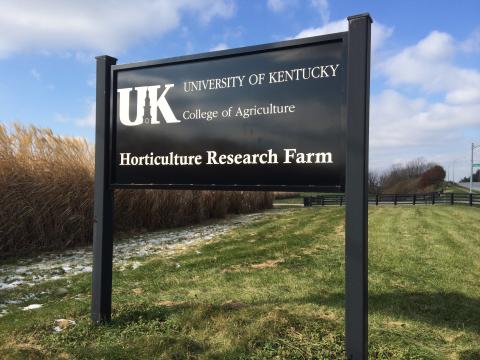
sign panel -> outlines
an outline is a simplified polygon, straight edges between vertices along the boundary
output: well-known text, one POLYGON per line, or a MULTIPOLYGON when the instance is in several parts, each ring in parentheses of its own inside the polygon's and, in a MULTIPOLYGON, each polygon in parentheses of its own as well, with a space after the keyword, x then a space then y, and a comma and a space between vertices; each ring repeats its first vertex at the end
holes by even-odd
POLYGON ((346 35, 341 33, 331 36, 287 42, 276 46, 248 48, 199 56, 148 63, 113 66, 112 153, 111 185, 153 187, 259 189, 320 189, 324 191, 343 191, 345 182, 346 130, 346 35))
POLYGON ((371 17, 366 13, 348 17, 349 32, 272 44, 136 64, 116 65, 116 59, 109 56, 97 56, 96 122, 93 253, 92 320, 98 323, 111 320, 113 235, 113 190, 120 187, 133 188, 263 190, 299 190, 346 191, 345 234, 345 349, 347 359, 366 359, 368 355, 368 145, 371 17))

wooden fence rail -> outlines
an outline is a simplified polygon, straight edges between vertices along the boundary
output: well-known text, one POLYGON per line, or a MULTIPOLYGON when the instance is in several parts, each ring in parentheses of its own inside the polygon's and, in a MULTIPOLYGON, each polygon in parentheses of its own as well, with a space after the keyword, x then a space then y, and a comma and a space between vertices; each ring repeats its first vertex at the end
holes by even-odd
MULTIPOLYGON (((402 204, 413 205, 432 205, 439 204, 452 205, 459 204, 473 206, 475 205, 480 206, 480 194, 460 193, 445 193, 431 192, 433 193, 413 194, 370 194, 368 198, 369 204, 379 205, 382 204, 389 204, 398 205, 402 204)), ((342 194, 329 194, 327 195, 321 195, 304 197, 304 206, 307 207, 317 205, 323 206, 332 205, 337 205, 341 206, 345 204, 345 196, 342 194)))

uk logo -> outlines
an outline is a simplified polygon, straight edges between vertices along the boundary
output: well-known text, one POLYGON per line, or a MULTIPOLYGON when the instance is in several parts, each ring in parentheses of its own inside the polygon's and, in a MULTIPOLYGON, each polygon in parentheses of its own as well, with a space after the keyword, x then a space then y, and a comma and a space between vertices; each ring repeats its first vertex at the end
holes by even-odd
POLYGON ((176 123, 180 123, 181 121, 177 119, 166 99, 167 94, 174 84, 166 84, 164 87, 163 92, 158 96, 160 85, 118 89, 117 91, 119 95, 119 119, 122 124, 126 126, 137 126, 143 124, 160 124, 158 117, 158 109, 167 124, 176 123), (136 118, 132 120, 130 117, 130 100, 132 89, 137 92, 137 104, 136 118))

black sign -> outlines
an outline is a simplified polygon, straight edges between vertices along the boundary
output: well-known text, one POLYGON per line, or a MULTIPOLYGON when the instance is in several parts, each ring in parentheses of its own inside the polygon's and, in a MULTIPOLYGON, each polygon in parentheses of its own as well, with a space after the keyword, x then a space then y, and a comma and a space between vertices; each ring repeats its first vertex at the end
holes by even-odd
POLYGON ((309 190, 336 191, 345 189, 346 198, 345 229, 345 350, 347 359, 368 359, 368 156, 371 17, 367 13, 348 17, 349 32, 165 60, 115 66, 117 60, 109 56, 97 56, 96 121, 92 301, 91 307, 92 321, 99 323, 111 320, 113 235, 113 189, 118 188, 134 188, 268 190, 309 190))
POLYGON ((246 48, 155 62, 113 66, 112 113, 113 123, 112 146, 113 152, 111 181, 113 185, 122 186, 134 185, 146 187, 271 189, 316 188, 326 191, 343 191, 345 182, 346 124, 346 34, 341 33, 328 36, 286 42, 282 44, 246 48))

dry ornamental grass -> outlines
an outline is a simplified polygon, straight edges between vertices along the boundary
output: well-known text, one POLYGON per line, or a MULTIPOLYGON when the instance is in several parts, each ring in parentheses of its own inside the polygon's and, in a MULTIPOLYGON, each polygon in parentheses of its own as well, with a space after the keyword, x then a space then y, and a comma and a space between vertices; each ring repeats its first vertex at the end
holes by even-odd
MULTIPOLYGON (((90 244, 92 237, 94 156, 93 147, 81 138, 57 136, 49 129, 42 129, 17 125, 10 128, 0 124, 0 257, 14 256, 40 250, 65 248, 90 244)), ((116 231, 127 232, 150 230, 191 224, 210 218, 222 217, 229 213, 239 213, 250 212, 271 207, 273 199, 272 193, 260 192, 178 191, 143 190, 115 190, 115 217, 116 231)))
POLYGON ((301 196, 302 195, 298 192, 274 192, 274 196, 275 200, 285 199, 294 198, 301 196))

